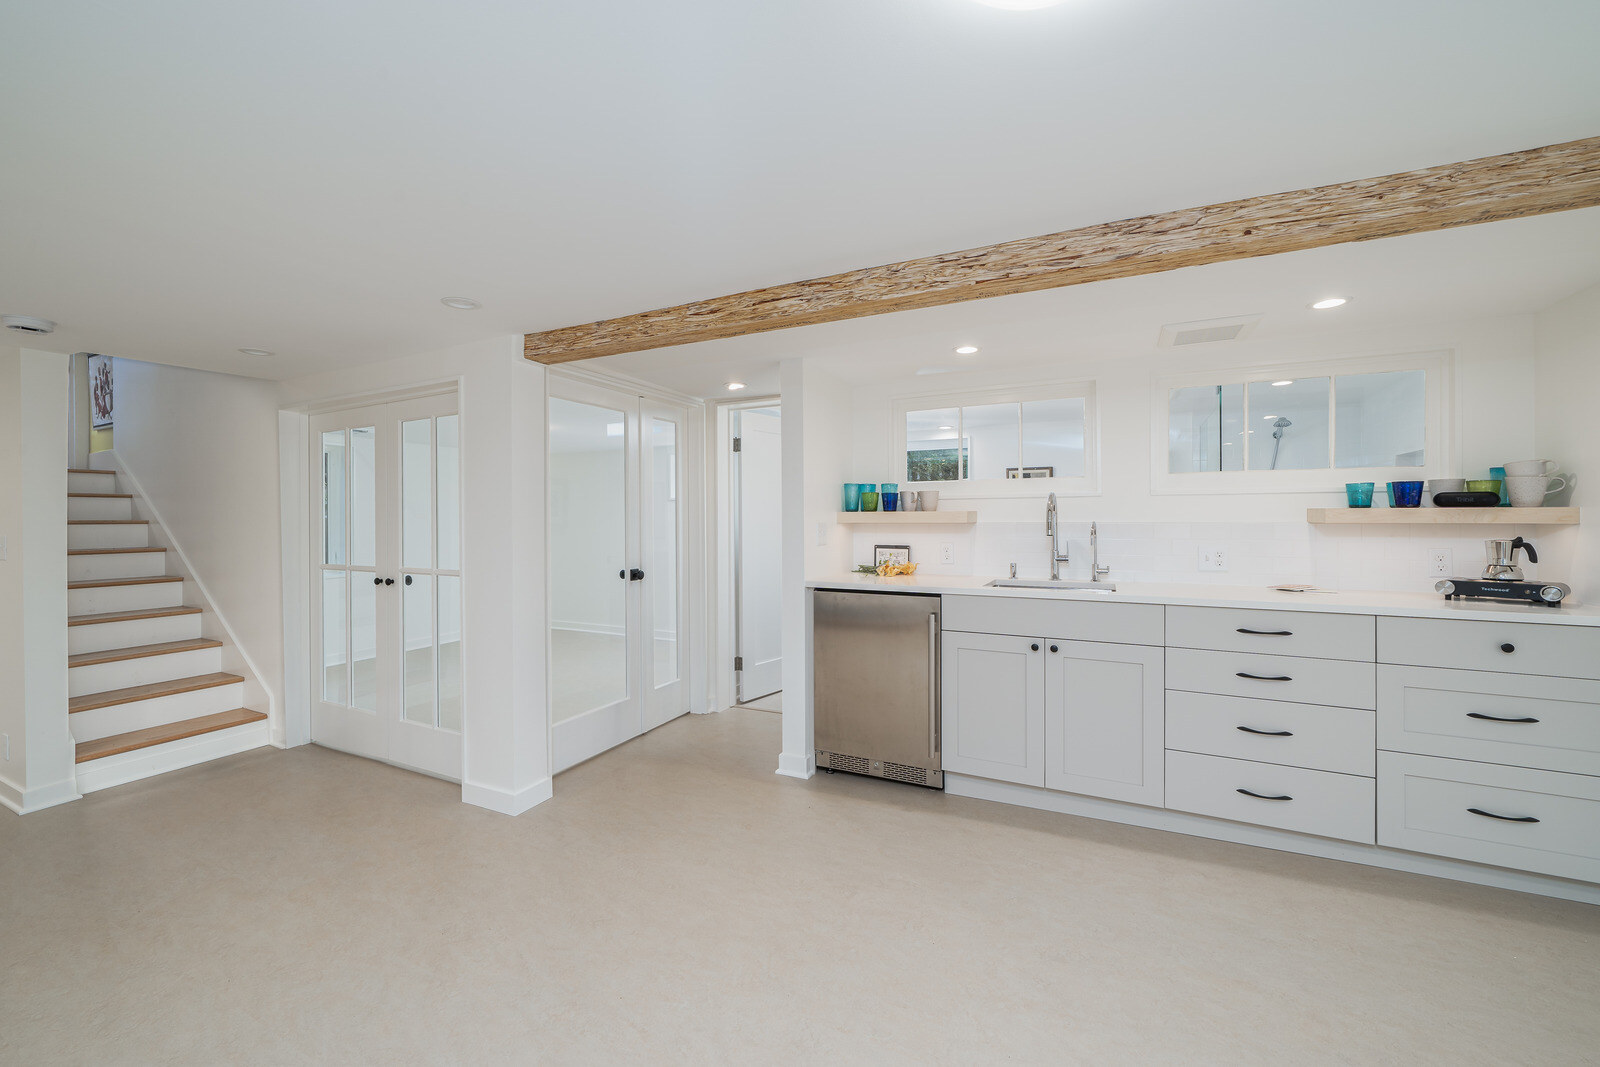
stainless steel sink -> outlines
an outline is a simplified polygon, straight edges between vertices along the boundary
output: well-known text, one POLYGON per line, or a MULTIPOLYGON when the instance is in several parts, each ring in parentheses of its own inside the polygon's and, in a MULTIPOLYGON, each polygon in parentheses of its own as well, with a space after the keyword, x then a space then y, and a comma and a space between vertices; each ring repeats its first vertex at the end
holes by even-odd
POLYGON ((1049 589, 1067 591, 1087 591, 1107 593, 1115 592, 1115 583, 1101 581, 1099 582, 1063 580, 999 578, 988 583, 990 587, 1005 588, 1049 589))

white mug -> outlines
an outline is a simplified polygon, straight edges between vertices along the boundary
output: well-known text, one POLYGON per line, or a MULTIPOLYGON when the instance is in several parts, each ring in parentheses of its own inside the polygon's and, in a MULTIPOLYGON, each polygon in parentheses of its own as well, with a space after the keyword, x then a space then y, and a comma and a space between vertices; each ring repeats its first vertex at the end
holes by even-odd
POLYGON ((938 507, 939 491, 933 490, 923 490, 918 492, 920 510, 925 512, 936 511, 938 507))
POLYGON ((1554 475, 1559 468, 1559 464, 1552 460, 1528 460, 1505 463, 1504 468, 1506 478, 1525 477, 1544 477, 1554 475))
POLYGON ((1552 478, 1544 476, 1508 476, 1505 480, 1512 507, 1536 507, 1543 506, 1545 498, 1548 494, 1565 488, 1566 483, 1563 478, 1552 478), (1551 482, 1560 483, 1552 486, 1551 482))

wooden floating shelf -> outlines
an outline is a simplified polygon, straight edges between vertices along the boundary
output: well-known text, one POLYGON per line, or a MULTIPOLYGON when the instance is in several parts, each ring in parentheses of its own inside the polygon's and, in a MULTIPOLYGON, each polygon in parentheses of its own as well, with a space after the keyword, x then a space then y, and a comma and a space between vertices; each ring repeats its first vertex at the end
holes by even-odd
POLYGON ((1411 509, 1389 508, 1358 509, 1344 508, 1311 508, 1307 510, 1307 522, 1312 524, 1353 525, 1573 525, 1579 524, 1579 509, 1574 507, 1511 508, 1505 507, 1483 508, 1421 508, 1411 509))
POLYGON ((876 511, 868 512, 838 512, 838 522, 846 525, 867 524, 890 525, 974 525, 977 520, 977 512, 969 510, 950 510, 925 512, 876 511))

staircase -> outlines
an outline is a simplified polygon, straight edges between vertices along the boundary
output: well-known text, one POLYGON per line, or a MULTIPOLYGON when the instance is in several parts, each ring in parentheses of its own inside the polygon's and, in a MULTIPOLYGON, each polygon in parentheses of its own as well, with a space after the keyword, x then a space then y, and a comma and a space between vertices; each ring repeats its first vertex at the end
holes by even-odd
POLYGON ((267 715, 243 707, 245 677, 223 671, 224 642, 202 635, 203 609, 184 605, 184 578, 167 574, 167 549, 149 546, 149 522, 134 518, 133 495, 117 492, 117 474, 109 471, 72 469, 68 476, 68 548, 69 720, 75 744, 79 791, 85 793, 267 743, 267 715))

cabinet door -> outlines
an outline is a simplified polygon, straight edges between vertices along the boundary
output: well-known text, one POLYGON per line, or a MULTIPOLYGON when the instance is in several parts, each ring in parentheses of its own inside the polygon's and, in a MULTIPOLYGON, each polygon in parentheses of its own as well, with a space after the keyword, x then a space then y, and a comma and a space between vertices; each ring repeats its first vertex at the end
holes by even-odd
POLYGON ((986 634, 948 632, 943 635, 941 672, 942 766, 945 771, 1034 786, 1044 786, 1044 702, 1045 660, 1043 640, 986 634))
POLYGON ((1164 711, 1163 648, 1087 642, 1051 640, 1046 655, 1045 735, 1047 756, 1045 785, 1052 789, 1155 806, 1163 805, 1164 711))

